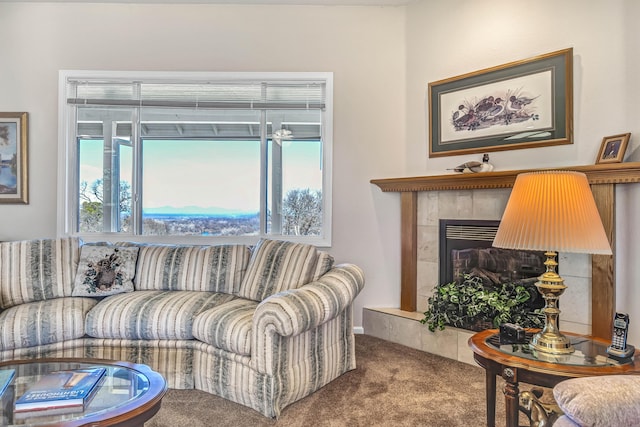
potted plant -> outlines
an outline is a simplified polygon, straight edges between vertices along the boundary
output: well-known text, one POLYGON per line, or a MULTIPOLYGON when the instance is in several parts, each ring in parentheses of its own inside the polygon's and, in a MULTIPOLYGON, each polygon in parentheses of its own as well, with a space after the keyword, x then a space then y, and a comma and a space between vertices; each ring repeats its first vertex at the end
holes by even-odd
POLYGON ((447 326, 451 326, 475 330, 499 327, 503 323, 514 323, 526 328, 538 328, 543 326, 543 320, 540 309, 532 309, 528 302, 537 294, 537 290, 531 285, 512 283, 505 283, 498 285, 485 285, 481 277, 466 274, 461 280, 436 286, 434 293, 428 300, 429 308, 424 314, 425 318, 420 322, 427 325, 430 331, 442 330, 447 326))

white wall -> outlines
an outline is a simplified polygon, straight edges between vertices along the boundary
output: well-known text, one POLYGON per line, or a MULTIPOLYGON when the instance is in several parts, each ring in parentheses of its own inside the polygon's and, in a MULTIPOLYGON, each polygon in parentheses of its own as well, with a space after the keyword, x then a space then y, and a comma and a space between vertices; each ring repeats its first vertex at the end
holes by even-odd
POLYGON ((427 154, 428 124, 425 117, 427 83, 434 81, 570 47, 574 49, 574 144, 548 147, 490 153, 492 163, 501 170, 557 166, 594 164, 603 136, 635 130, 622 103, 627 95, 627 56, 635 56, 635 52, 628 49, 624 22, 629 1, 567 0, 560 2, 549 0, 530 2, 519 0, 495 0, 489 6, 484 2, 469 0, 457 1, 455 9, 443 1, 425 1, 409 4, 407 31, 407 56, 408 60, 407 81, 407 174, 438 174, 466 160, 481 160, 482 154, 429 159, 427 154))
MULTIPOLYGON (((618 191, 616 200, 617 206, 617 242, 618 256, 616 260, 617 310, 629 313, 631 317, 630 342, 638 347, 640 343, 640 270, 639 256, 640 228, 638 221, 640 214, 640 185, 625 185, 618 191)), ((628 160, 640 161, 640 122, 637 111, 637 100, 640 95, 640 82, 638 78, 640 74, 640 37, 635 29, 640 15, 640 2, 628 0, 624 4, 624 37, 626 54, 622 59, 624 78, 626 88, 624 100, 621 105, 625 112, 625 123, 631 132, 635 134, 635 141, 628 149, 628 160)))
POLYGON ((257 6, 42 3, 0 3, 0 111, 29 111, 29 169, 30 205, 0 205, 0 241, 56 236, 57 86, 59 69, 218 71, 330 71, 334 73, 334 99, 333 254, 338 262, 353 262, 364 268, 369 282, 355 309, 355 325, 361 325, 362 306, 367 302, 398 305, 399 294, 391 285, 399 278, 398 235, 393 227, 379 232, 380 217, 398 224, 395 204, 381 204, 370 195, 375 191, 369 182, 372 177, 396 175, 404 170, 404 109, 405 103, 404 8, 363 7, 257 6), (381 263, 389 264, 378 272, 381 263))
MULTIPOLYGON (((638 51, 640 40, 634 28, 640 16, 640 8, 635 0, 616 0, 604 2, 597 0, 544 0, 533 2, 522 0, 495 0, 490 3, 471 0, 458 0, 453 8, 450 2, 422 0, 408 4, 407 11, 407 137, 405 156, 407 165, 404 175, 429 175, 446 173, 447 169, 469 160, 481 160, 481 154, 428 159, 427 86, 430 82, 570 47, 574 48, 574 144, 560 146, 490 153, 491 161, 499 170, 594 164, 603 136, 632 132, 632 139, 627 152, 633 160, 640 161, 640 123, 637 119, 635 100, 640 96, 638 51)), ((618 191, 617 275, 618 309, 630 312, 631 318, 630 342, 640 343, 640 291, 634 290, 640 271, 637 265, 640 231, 638 224, 640 185, 628 185, 618 191)), ((392 199, 387 195, 375 194, 375 199, 392 199)))

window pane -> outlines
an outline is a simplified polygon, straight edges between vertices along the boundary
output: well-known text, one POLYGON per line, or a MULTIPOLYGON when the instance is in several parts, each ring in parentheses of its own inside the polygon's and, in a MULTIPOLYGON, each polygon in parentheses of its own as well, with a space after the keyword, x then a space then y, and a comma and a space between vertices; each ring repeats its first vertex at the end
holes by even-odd
POLYGON ((143 185, 143 203, 142 207, 143 225, 143 235, 209 235, 216 236, 259 235, 260 190, 260 140, 248 140, 220 141, 216 140, 142 140, 143 185))
POLYGON ((322 227, 322 182, 321 141, 297 141, 283 141, 283 198, 282 235, 320 235, 322 227))
POLYGON ((130 143, 124 140, 114 139, 114 151, 113 160, 118 172, 112 182, 112 192, 119 195, 117 199, 119 203, 112 205, 105 202, 105 190, 104 186, 105 176, 109 175, 104 173, 104 141, 96 139, 85 139, 79 141, 79 150, 78 154, 79 162, 79 216, 78 231, 85 233, 108 232, 112 231, 127 232, 131 230, 131 212, 132 150, 130 143), (114 217, 119 217, 119 221, 105 221, 104 217, 110 217, 109 210, 110 208, 114 217))
POLYGON ((268 200, 270 216, 268 226, 268 232, 275 235, 300 236, 304 235, 319 236, 322 232, 323 217, 322 208, 322 162, 321 113, 317 111, 269 111, 267 117, 274 130, 268 145, 269 159, 268 163, 269 171, 268 200))
POLYGON ((79 218, 78 231, 83 232, 99 232, 103 231, 103 210, 102 187, 103 170, 102 166, 103 156, 103 140, 79 140, 79 161, 79 218))

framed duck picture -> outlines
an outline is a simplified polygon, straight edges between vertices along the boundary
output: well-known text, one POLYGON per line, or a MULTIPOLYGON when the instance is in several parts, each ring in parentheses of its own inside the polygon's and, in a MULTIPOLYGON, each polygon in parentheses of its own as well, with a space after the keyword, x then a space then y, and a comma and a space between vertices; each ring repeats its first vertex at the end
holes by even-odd
POLYGON ((434 157, 517 149, 573 143, 572 125, 573 115, 572 48, 562 50, 430 83, 428 89, 429 113, 429 157, 434 157))

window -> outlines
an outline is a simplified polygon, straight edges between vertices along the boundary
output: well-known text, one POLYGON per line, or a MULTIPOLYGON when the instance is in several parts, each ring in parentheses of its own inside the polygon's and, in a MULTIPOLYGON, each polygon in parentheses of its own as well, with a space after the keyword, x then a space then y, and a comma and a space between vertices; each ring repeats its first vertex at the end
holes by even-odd
POLYGON ((59 221, 60 234, 81 236, 89 240, 134 238, 141 241, 192 242, 196 239, 232 242, 255 241, 258 236, 309 242, 321 246, 330 246, 331 204, 332 73, 145 73, 61 71, 60 75, 61 131, 59 170, 61 194, 59 221))

